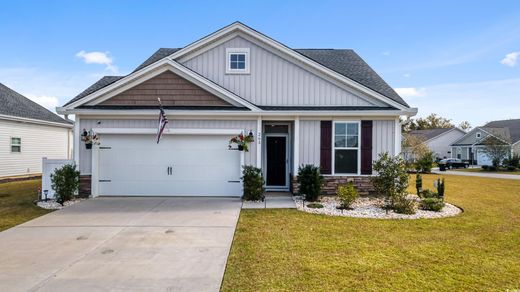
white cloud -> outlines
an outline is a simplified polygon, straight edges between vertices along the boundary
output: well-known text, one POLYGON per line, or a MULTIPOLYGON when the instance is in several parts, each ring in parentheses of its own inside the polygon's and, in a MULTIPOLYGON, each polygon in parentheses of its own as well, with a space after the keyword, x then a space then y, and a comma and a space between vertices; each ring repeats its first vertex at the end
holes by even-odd
POLYGON ((381 53, 383 54, 381 55, 388 56, 391 54, 390 51, 385 51, 381 53))
POLYGON ((409 87, 407 88, 396 88, 394 89, 400 96, 405 98, 418 97, 424 96, 424 89, 422 88, 418 89, 414 87, 409 87))
POLYGON ((51 96, 40 95, 40 96, 32 94, 24 94, 24 96, 25 96, 31 100, 46 108, 55 113, 55 109, 59 104, 60 103, 57 97, 51 96))
POLYGON ((118 69, 117 67, 113 65, 113 59, 109 56, 109 52, 99 52, 95 51, 91 52, 86 52, 83 50, 76 54, 76 57, 80 58, 87 64, 101 64, 106 66, 106 69, 114 73, 118 73, 118 69))
POLYGON ((517 62, 520 56, 520 51, 516 51, 518 52, 512 52, 506 55, 500 62, 502 64, 508 66, 513 67, 517 65, 517 62))
POLYGON ((411 77, 411 74, 410 73, 406 73, 402 75, 407 78, 411 77))

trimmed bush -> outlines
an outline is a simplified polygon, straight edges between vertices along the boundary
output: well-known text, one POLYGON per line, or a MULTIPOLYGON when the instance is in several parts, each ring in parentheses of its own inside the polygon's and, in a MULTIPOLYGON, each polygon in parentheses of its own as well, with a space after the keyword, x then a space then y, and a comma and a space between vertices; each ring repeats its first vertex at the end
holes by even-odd
POLYGON ((490 171, 497 171, 497 167, 495 166, 489 166, 488 169, 490 171))
POLYGON ((484 170, 488 170, 489 168, 489 166, 487 165, 483 165, 482 168, 484 170))
POLYGON ((511 165, 509 165, 508 167, 507 165, 507 170, 510 171, 515 171, 516 169, 516 167, 511 165))
POLYGON ((423 198, 420 204, 421 209, 425 210, 438 212, 441 211, 445 204, 442 199, 436 198, 423 198))
POLYGON ((410 214, 415 214, 415 201, 411 200, 406 197, 397 197, 393 202, 392 208, 396 213, 405 214, 412 215, 410 214))
POLYGON ((437 198, 439 197, 438 193, 435 192, 428 189, 422 191, 420 197, 423 198, 437 198))
POLYGON ((243 184, 243 199, 249 201, 255 201, 262 200, 264 195, 264 180, 262 174, 261 169, 253 166, 243 166, 242 176, 243 184))
POLYGON ((437 181, 437 192, 439 197, 442 198, 444 197, 445 187, 445 183, 444 178, 440 179, 440 177, 437 181))
POLYGON ((422 187, 422 178, 421 174, 417 173, 416 176, 416 186, 417 194, 420 198, 421 195, 422 187))
POLYGON ((67 164, 62 167, 55 170, 53 174, 51 174, 51 186, 55 193, 55 197, 56 201, 62 205, 67 201, 71 200, 78 193, 79 189, 79 172, 74 164, 67 164))
POLYGON ((317 201, 322 189, 323 179, 322 175, 320 173, 320 169, 316 166, 308 164, 310 165, 303 165, 299 167, 298 172, 298 176, 297 180, 300 185, 299 191, 300 195, 304 196, 306 201, 317 201))
POLYGON ((354 182, 350 182, 346 185, 342 185, 338 187, 337 194, 338 198, 340 201, 340 205, 337 209, 351 209, 350 207, 354 201, 358 198, 358 193, 356 188, 353 183, 354 182))

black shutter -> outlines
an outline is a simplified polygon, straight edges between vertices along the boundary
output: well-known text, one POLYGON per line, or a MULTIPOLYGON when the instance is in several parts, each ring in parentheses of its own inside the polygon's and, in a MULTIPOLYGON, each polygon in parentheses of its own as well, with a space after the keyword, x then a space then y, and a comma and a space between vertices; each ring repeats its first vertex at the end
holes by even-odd
POLYGON ((331 157, 332 153, 332 149, 331 145, 332 141, 332 121, 321 121, 320 149, 320 166, 322 174, 332 174, 331 168, 332 169, 331 165, 332 161, 331 157))
POLYGON ((368 175, 372 174, 372 135, 373 121, 362 121, 361 124, 361 174, 368 175))

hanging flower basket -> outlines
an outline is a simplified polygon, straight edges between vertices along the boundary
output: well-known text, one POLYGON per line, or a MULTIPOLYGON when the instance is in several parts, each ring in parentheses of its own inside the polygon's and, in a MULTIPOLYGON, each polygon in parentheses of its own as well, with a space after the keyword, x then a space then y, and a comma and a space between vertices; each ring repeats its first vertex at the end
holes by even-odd
POLYGON ((81 140, 86 143, 85 144, 86 149, 92 149, 92 145, 95 144, 95 145, 99 145, 99 138, 96 133, 93 130, 87 131, 84 128, 81 136, 81 140))
POLYGON ((249 144, 253 142, 254 142, 254 136, 252 132, 250 130, 249 135, 245 136, 244 134, 240 134, 237 136, 231 138, 229 142, 229 149, 231 150, 235 150, 248 152, 249 150, 249 144), (237 146, 236 148, 232 148, 235 143, 237 146))

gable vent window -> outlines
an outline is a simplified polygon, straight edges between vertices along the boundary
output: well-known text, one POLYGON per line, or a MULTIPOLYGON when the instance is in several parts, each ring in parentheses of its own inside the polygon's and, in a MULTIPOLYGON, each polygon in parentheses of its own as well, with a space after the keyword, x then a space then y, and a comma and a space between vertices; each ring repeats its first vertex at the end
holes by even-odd
POLYGON ((476 138, 481 138, 481 132, 477 132, 476 134, 476 138))
POLYGON ((21 138, 16 137, 12 137, 11 140, 11 152, 14 153, 20 153, 21 151, 21 138))
POLYGON ((250 70, 249 59, 250 52, 249 48, 227 48, 226 51, 226 74, 249 74, 250 70))

